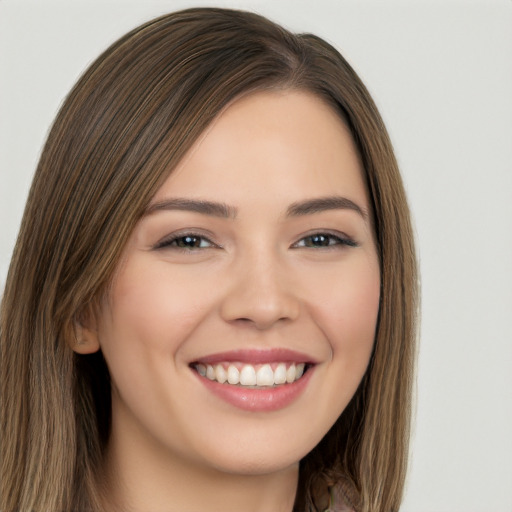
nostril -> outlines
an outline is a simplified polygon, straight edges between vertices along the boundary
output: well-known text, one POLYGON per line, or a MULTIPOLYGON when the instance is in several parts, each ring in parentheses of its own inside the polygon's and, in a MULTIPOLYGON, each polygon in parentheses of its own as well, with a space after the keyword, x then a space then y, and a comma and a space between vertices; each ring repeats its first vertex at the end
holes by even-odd
POLYGON ((246 326, 249 327, 255 323, 250 319, 245 317, 241 317, 243 318, 235 318, 229 322, 233 324, 242 327, 246 326))
POLYGON ((274 318, 261 318, 263 317, 255 318, 240 317, 230 321, 231 325, 236 325, 242 328, 249 328, 259 330, 263 330, 268 329, 277 324, 288 321, 290 319, 286 317, 274 318))

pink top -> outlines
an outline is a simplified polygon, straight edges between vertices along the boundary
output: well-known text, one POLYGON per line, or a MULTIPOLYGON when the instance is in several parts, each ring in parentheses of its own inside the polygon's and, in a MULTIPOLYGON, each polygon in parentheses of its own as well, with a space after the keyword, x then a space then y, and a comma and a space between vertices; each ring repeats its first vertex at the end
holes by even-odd
POLYGON ((352 504, 350 504, 350 500, 349 498, 339 485, 331 487, 330 492, 330 500, 329 507, 323 512, 356 512, 352 504))

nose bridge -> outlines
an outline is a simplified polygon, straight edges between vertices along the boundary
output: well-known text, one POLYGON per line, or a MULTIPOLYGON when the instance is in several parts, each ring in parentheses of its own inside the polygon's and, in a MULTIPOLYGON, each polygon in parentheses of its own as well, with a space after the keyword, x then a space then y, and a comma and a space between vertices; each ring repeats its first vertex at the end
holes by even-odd
POLYGON ((259 244, 258 248, 253 248, 236 257, 231 269, 221 310, 223 318, 227 321, 244 321, 259 329, 266 329, 272 326, 277 322, 296 319, 299 313, 300 304, 289 275, 284 255, 280 254, 279 250, 268 245, 259 244))

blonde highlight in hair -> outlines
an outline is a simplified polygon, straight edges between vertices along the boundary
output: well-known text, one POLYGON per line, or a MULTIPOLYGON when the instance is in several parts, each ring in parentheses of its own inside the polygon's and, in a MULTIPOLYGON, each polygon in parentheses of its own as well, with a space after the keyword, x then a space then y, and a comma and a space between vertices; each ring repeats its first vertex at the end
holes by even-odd
POLYGON ((209 124, 231 101, 252 91, 277 88, 307 90, 326 100, 350 128, 362 160, 372 208, 381 269, 381 302, 374 349, 370 365, 352 401, 319 445, 301 463, 296 512, 322 510, 334 489, 358 512, 386 512, 398 510, 403 490, 407 462, 412 385, 414 368, 417 297, 417 276, 413 238, 405 195, 390 141, 379 114, 364 85, 343 57, 327 43, 312 35, 295 35, 256 14, 224 9, 189 9, 152 20, 119 39, 89 67, 66 99, 49 134, 33 182, 9 272, 1 308, 1 430, 2 476, 0 504, 1 511, 101 511, 101 463, 110 428, 110 386, 108 370, 101 354, 78 355, 71 349, 76 342, 75 325, 86 315, 93 315, 109 286, 127 240, 153 195, 209 124))

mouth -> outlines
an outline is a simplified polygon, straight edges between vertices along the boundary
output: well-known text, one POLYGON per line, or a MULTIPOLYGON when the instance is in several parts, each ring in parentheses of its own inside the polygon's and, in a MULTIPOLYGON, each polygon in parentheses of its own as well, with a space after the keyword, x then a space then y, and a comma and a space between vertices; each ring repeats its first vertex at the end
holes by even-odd
POLYGON ((306 372, 312 365, 304 362, 300 363, 286 362, 276 362, 261 364, 254 364, 244 363, 239 361, 233 362, 224 361, 216 364, 200 363, 202 362, 193 363, 191 366, 200 376, 219 383, 227 385, 243 387, 250 389, 257 389, 261 388, 265 389, 294 383, 303 377, 306 372))
POLYGON ((275 349, 271 350, 241 350, 216 354, 198 359, 190 363, 189 367, 199 380, 209 391, 229 404, 243 410, 254 412, 267 412, 282 409, 290 405, 300 397, 306 388, 314 371, 317 362, 306 355, 284 349, 275 349))

